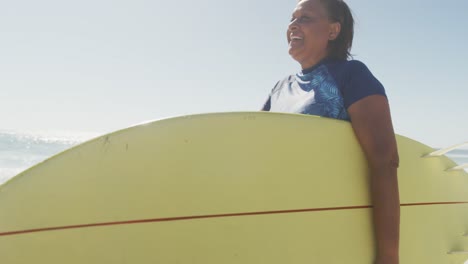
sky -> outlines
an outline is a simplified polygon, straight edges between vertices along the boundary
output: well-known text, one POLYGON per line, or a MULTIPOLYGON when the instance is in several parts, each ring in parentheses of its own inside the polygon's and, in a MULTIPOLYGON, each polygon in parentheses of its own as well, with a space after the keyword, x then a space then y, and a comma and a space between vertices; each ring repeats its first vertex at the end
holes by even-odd
MULTIPOLYGON (((107 133, 149 120, 197 113, 259 110, 277 81, 300 70, 300 66, 288 56, 285 32, 296 0, 197 0, 162 1, 158 0, 86 0, 76 1, 54 0, 4 0, 0 5, 0 130, 77 131, 107 133)), ((385 87, 389 98, 396 132, 434 147, 442 147, 468 141, 468 102, 467 67, 468 52, 465 47, 468 42, 468 0, 396 0, 390 1, 348 0, 356 21, 353 50, 354 58, 364 62, 385 87)))

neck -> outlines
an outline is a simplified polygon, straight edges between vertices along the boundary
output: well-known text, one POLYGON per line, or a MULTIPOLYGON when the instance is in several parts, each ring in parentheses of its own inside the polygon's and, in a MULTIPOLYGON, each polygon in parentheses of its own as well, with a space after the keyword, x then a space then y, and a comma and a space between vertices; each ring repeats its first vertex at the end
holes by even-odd
POLYGON ((299 61, 299 62, 301 65, 302 70, 310 68, 314 66, 320 62, 327 57, 327 54, 325 52, 324 54, 316 55, 318 56, 309 57, 306 59, 302 61, 299 61))

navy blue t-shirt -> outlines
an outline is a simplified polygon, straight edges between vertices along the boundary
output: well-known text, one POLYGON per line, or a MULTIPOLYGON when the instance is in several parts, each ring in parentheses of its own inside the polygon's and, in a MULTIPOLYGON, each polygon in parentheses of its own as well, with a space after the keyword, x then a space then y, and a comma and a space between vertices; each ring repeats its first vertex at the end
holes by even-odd
POLYGON ((289 76, 278 82, 272 90, 267 101, 261 111, 293 113, 314 115, 350 121, 347 110, 352 104, 370 95, 381 95, 386 96, 384 88, 380 82, 375 78, 366 66, 362 62, 355 60, 349 61, 345 60, 325 59, 316 65, 297 74, 289 76))

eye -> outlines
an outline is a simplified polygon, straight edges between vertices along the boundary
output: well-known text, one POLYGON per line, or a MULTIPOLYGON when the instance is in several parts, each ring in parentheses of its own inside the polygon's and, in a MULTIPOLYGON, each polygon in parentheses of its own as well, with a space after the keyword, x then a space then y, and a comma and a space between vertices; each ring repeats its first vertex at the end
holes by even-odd
POLYGON ((305 16, 301 16, 297 18, 293 17, 291 18, 290 22, 295 22, 293 21, 297 20, 297 22, 301 24, 309 22, 313 19, 312 18, 308 16, 304 15, 305 16))
POLYGON ((298 22, 301 23, 305 23, 310 21, 311 19, 310 17, 306 16, 301 16, 300 18, 299 16, 298 22))

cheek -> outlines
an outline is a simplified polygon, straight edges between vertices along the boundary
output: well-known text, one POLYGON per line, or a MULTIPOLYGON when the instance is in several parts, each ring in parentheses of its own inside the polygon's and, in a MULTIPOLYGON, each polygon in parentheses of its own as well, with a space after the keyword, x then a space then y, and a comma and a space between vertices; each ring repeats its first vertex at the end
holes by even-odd
POLYGON ((329 34, 328 30, 320 27, 318 27, 318 28, 307 31, 308 39, 309 40, 319 46, 327 45, 329 40, 329 34))

